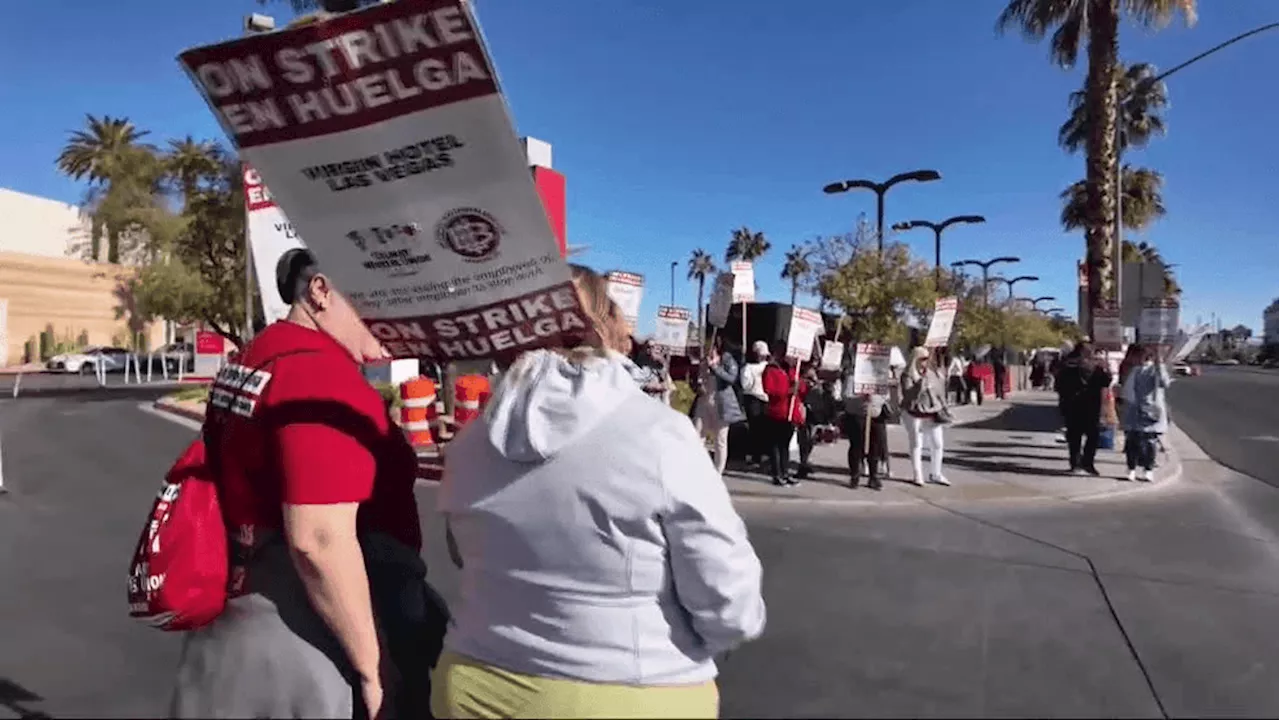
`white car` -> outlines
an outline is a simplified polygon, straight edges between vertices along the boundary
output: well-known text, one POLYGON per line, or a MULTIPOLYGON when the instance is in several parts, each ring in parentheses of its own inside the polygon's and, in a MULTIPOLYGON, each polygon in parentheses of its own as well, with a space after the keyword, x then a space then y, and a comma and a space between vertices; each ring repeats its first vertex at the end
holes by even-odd
POLYGON ((1177 376, 1192 376, 1192 369, 1187 363, 1176 363, 1173 367, 1174 374, 1177 376))
POLYGON ((126 357, 130 352, 123 348, 103 346, 89 346, 77 352, 60 354, 50 358, 46 365, 47 369, 54 371, 83 374, 90 374, 96 372, 97 363, 101 362, 105 372, 112 372, 123 371, 126 357))

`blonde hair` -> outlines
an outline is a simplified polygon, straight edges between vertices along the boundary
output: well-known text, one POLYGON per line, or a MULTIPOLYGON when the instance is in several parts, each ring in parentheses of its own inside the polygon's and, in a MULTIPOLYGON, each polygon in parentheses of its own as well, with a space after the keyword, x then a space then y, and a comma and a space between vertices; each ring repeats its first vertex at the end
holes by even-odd
POLYGON ((590 324, 591 335, 583 338, 581 344, 572 348, 564 348, 559 351, 571 360, 578 362, 592 356, 600 356, 610 350, 626 354, 630 348, 630 332, 625 318, 614 301, 608 295, 606 278, 590 268, 576 264, 570 264, 571 278, 584 312, 590 324))

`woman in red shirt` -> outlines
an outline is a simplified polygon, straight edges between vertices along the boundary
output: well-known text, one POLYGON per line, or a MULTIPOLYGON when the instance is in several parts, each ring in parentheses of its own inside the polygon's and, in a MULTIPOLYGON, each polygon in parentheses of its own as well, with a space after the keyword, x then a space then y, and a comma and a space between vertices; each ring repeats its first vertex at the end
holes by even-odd
POLYGON ((807 383, 799 378, 796 370, 785 356, 785 345, 778 343, 773 349, 773 354, 762 375, 763 390, 768 397, 766 409, 768 453, 772 482, 779 486, 800 484, 800 480, 790 475, 790 443, 796 427, 804 423, 804 406, 801 400, 808 391, 807 383))
POLYGON ((276 281, 282 297, 292 305, 289 316, 262 331, 234 363, 225 366, 212 386, 203 434, 230 538, 231 571, 226 610, 213 623, 186 635, 170 717, 325 717, 380 716, 391 665, 410 680, 396 706, 424 716, 428 701, 414 692, 424 687, 433 657, 415 657, 432 649, 423 637, 427 593, 414 488, 418 460, 357 363, 381 351, 353 309, 318 270, 309 251, 293 250, 280 260, 276 281))

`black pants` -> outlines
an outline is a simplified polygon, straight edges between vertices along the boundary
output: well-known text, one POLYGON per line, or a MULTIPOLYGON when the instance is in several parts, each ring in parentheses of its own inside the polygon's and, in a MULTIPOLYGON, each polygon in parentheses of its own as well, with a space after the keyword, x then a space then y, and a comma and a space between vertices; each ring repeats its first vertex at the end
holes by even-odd
POLYGON ((1150 471, 1154 469, 1157 449, 1157 434, 1148 432, 1126 431, 1124 451, 1128 470, 1133 470, 1140 468, 1150 471))
POLYGON ((1069 456, 1069 465, 1072 470, 1079 468, 1090 469, 1094 467, 1096 453, 1099 441, 1100 425, 1097 420, 1092 421, 1068 418, 1066 424, 1066 434, 1069 456))
POLYGON ((790 477, 790 463, 789 452, 790 442, 795 428, 790 422, 773 419, 761 416, 770 442, 768 446, 770 471, 771 478, 775 480, 784 480, 790 477))
POLYGON ((996 399, 1005 399, 1005 385, 1007 373, 1003 370, 997 370, 992 374, 994 375, 995 395, 996 399))
POLYGON ((747 439, 745 459, 749 464, 755 460, 763 461, 769 457, 770 436, 768 418, 764 416, 765 402, 756 397, 748 395, 743 395, 742 400, 744 413, 747 419, 747 439))
MULTIPOLYGON (((983 385, 979 378, 966 378, 966 387, 968 391, 973 393, 975 397, 977 406, 981 406, 984 398, 983 385)), ((966 403, 968 402, 966 398, 966 403)))
POLYGON ((948 381, 949 390, 953 394, 954 400, 954 404, 958 405, 967 404, 968 400, 967 384, 962 376, 951 376, 948 381))
POLYGON ((799 470, 802 475, 810 472, 809 460, 814 446, 813 425, 806 421, 804 424, 795 427, 799 452, 799 470))
POLYGON ((883 412, 871 421, 869 447, 864 446, 864 439, 867 431, 865 415, 855 414, 846 414, 844 418, 844 432, 849 441, 849 445, 847 458, 851 481, 856 485, 864 459, 867 463, 869 485, 874 486, 880 485, 878 477, 880 466, 886 458, 887 440, 885 416, 883 412))

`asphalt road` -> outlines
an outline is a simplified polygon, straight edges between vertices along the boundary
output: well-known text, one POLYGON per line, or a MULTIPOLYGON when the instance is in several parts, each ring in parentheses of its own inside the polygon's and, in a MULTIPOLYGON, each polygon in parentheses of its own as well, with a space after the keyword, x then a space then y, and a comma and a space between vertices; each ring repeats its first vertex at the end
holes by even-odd
MULTIPOLYGON (((1277 713, 1277 492, 1203 459, 1191 458, 1182 485, 1105 503, 977 505, 906 511, 747 504, 742 507, 765 567, 769 625, 764 638, 735 652, 724 664, 721 682, 725 717, 1275 717, 1277 713)), ((124 606, 126 564, 163 472, 193 431, 138 409, 143 396, 112 393, 0 401, 0 449, 7 492, 0 502, 0 717, 52 716, 162 717, 181 639, 129 621, 124 606)), ((450 598, 456 597, 456 577, 447 561, 429 487, 419 491, 433 582, 450 598)))
POLYGON ((1200 377, 1180 378, 1168 390, 1174 421, 1218 462, 1275 487, 1280 480, 1280 466, 1278 462, 1277 429, 1280 422, 1277 399, 1280 392, 1280 375, 1275 371, 1256 368, 1207 366, 1200 377))

